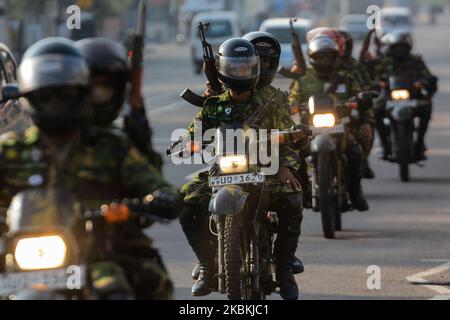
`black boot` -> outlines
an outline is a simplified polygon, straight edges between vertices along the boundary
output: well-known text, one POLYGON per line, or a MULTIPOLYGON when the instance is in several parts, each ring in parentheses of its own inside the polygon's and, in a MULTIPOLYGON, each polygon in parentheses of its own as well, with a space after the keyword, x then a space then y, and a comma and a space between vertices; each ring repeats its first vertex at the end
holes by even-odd
POLYGON ((200 273, 200 262, 197 262, 192 270, 192 279, 196 281, 197 280, 198 280, 200 273))
POLYGON ((279 218, 279 231, 274 246, 274 256, 276 264, 276 279, 279 283, 280 293, 281 297, 286 300, 294 300, 298 299, 299 291, 293 275, 293 266, 294 262, 299 268, 295 271, 302 271, 303 264, 295 256, 298 241, 301 231, 301 225, 303 216, 302 211, 301 194, 286 194, 281 197, 282 207, 279 218))
POLYGON ((295 274, 300 274, 304 272, 304 267, 303 263, 298 257, 294 257, 294 259, 292 263, 292 273, 295 274))
POLYGON ((280 291, 280 296, 285 300, 297 300, 299 295, 299 290, 296 282, 292 272, 292 268, 291 264, 288 264, 280 262, 276 264, 276 279, 279 283, 280 291))
POLYGON ((200 264, 199 270, 200 268, 199 276, 196 282, 193 286, 191 292, 192 296, 204 296, 210 294, 212 290, 215 286, 214 287, 215 275, 215 271, 214 273, 215 268, 210 264, 200 264))
POLYGON ((427 160, 426 153, 425 155, 426 149, 425 145, 423 141, 418 141, 415 145, 415 160, 418 161, 422 161, 427 160))
POLYGON ((361 187, 360 187, 356 189, 354 187, 349 193, 351 202, 355 209, 362 212, 365 211, 369 210, 369 208, 368 204, 361 187))
POLYGON ((363 178, 368 179, 373 179, 375 178, 375 174, 373 170, 372 170, 368 161, 366 161, 363 173, 363 178))
POLYGON ((216 250, 216 242, 214 236, 210 233, 209 226, 209 216, 206 210, 200 206, 196 205, 190 205, 186 204, 179 219, 180 223, 188 241, 199 261, 200 269, 200 273, 197 281, 192 288, 192 296, 201 296, 209 294, 213 286, 213 282, 215 271, 214 267, 216 250))

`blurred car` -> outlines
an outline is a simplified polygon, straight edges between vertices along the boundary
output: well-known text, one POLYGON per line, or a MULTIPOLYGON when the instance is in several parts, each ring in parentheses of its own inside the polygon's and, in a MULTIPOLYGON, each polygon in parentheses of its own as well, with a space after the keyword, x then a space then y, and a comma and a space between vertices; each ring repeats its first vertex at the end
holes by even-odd
POLYGON ((203 62, 203 51, 198 28, 200 22, 205 23, 210 23, 210 24, 205 31, 206 40, 211 44, 214 55, 222 43, 228 39, 234 37, 241 37, 241 31, 237 13, 230 11, 211 11, 199 13, 193 17, 191 28, 191 55, 195 73, 199 74, 202 70, 203 62))
MULTIPOLYGON (((268 32, 275 36, 279 40, 281 48, 280 66, 290 69, 292 65, 295 58, 292 49, 291 45, 292 41, 292 37, 290 31, 289 18, 271 18, 273 19, 268 19, 263 22, 260 28, 260 31, 268 32)), ((311 23, 306 20, 298 20, 294 25, 296 31, 300 38, 301 45, 305 57, 306 55, 307 48, 306 39, 306 34, 311 28, 311 23)))
POLYGON ((381 9, 381 24, 380 28, 377 28, 377 34, 379 38, 390 32, 397 31, 405 33, 412 33, 412 14, 410 9, 403 7, 386 7, 381 9))
POLYGON ((341 19, 340 29, 346 31, 351 35, 354 40, 361 40, 365 37, 369 30, 367 26, 367 22, 368 16, 361 14, 351 14, 343 17, 342 21, 341 19))

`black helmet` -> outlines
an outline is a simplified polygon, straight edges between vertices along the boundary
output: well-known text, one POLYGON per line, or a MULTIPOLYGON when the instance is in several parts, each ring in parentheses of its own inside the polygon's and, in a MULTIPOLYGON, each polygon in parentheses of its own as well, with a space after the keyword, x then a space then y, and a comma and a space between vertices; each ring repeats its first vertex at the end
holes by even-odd
POLYGON ((258 81, 260 73, 260 64, 258 55, 255 48, 250 41, 240 38, 233 38, 224 42, 218 50, 216 61, 219 80, 225 87, 236 91, 241 92, 253 89, 256 85, 258 81))
POLYGON ((352 36, 347 32, 343 30, 341 30, 339 31, 344 41, 345 46, 344 48, 344 52, 342 58, 345 60, 347 60, 351 58, 352 57, 353 49, 353 45, 354 45, 352 36))
POLYGON ((53 134, 58 133, 74 131, 82 124, 87 114, 89 71, 86 63, 81 53, 75 46, 74 41, 57 37, 43 39, 32 46, 26 51, 18 71, 19 90, 29 103, 25 105, 34 122, 42 131, 53 134))
POLYGON ((260 76, 257 87, 261 88, 271 84, 276 74, 278 69, 281 52, 281 47, 279 42, 276 37, 269 33, 265 32, 257 32, 248 33, 242 37, 249 41, 253 44, 257 51, 260 59, 260 76))
POLYGON ((319 35, 311 40, 308 45, 308 53, 309 59, 311 64, 318 74, 322 77, 327 77, 334 71, 336 64, 337 59, 339 52, 337 43, 334 40, 327 36, 321 36, 319 35))
POLYGON ((406 58, 410 54, 413 45, 411 35, 408 33, 395 31, 385 35, 382 39, 382 43, 385 45, 386 55, 395 59, 400 60, 406 58))
POLYGON ((127 87, 130 77, 130 69, 125 48, 120 44, 112 40, 105 38, 89 38, 78 41, 75 45, 79 48, 87 62, 91 76, 91 102, 93 106, 93 110, 94 122, 99 125, 105 125, 110 123, 117 118, 124 103, 126 97, 127 87))

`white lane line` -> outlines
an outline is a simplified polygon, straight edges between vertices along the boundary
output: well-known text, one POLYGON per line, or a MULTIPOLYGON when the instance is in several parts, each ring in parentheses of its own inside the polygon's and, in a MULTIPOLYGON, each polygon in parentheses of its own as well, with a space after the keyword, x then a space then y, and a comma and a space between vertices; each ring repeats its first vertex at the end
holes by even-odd
POLYGON ((440 285, 429 285, 430 281, 426 280, 425 277, 441 273, 447 270, 450 270, 450 262, 447 263, 425 271, 417 273, 413 275, 406 277, 407 281, 413 284, 423 284, 423 286, 439 294, 431 299, 444 299, 444 297, 450 298, 450 289, 444 286, 440 285))

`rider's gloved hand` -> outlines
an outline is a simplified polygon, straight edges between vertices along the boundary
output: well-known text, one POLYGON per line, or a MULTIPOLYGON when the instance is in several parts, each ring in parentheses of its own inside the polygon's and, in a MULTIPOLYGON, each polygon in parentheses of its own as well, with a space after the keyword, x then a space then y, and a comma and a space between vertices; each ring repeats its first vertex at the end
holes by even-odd
POLYGON ((181 211, 181 199, 178 193, 171 190, 160 189, 145 197, 142 203, 147 206, 151 212, 151 214, 159 216, 163 218, 172 220, 177 218, 181 211))

